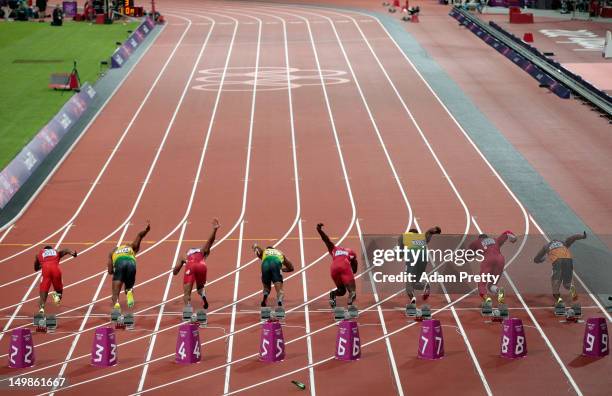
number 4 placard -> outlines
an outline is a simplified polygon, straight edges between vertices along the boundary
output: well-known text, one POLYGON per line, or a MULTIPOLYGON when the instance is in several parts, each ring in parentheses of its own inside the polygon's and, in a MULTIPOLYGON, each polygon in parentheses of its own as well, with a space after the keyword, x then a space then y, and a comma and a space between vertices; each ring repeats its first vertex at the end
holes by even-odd
POLYGON ((201 355, 199 334, 198 325, 194 323, 184 323, 179 326, 176 348, 175 361, 180 364, 190 364, 198 362, 201 360, 201 355))

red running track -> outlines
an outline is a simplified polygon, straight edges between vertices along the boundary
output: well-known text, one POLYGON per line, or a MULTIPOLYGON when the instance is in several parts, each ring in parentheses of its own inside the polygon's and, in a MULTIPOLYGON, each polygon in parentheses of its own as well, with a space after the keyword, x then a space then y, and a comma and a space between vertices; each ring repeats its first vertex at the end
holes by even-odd
MULTIPOLYGON (((333 360, 335 329, 325 298, 331 286, 325 248, 313 228, 321 220, 333 237, 354 250, 361 249, 362 234, 400 233, 409 228, 439 224, 446 233, 496 233, 509 228, 521 234, 540 234, 521 206, 375 19, 358 13, 288 6, 236 3, 174 2, 166 27, 26 213, 4 237, 0 250, 5 270, 0 276, 4 332, 30 323, 29 315, 36 310, 36 278, 30 274, 34 248, 47 241, 83 251, 79 258, 63 262, 66 291, 62 307, 54 308, 61 325, 55 334, 35 334, 37 366, 19 372, 2 367, 0 375, 68 377, 68 386, 54 393, 121 394, 187 392, 265 394, 299 392, 289 380, 302 380, 311 394, 366 394, 375 389, 382 394, 407 394, 430 391, 461 394, 535 392, 602 394, 612 385, 609 358, 590 362, 579 357, 583 326, 562 324, 550 312, 547 295, 520 294, 537 283, 548 283, 547 268, 528 266, 534 247, 520 242, 506 253, 509 266, 504 283, 513 315, 524 320, 530 356, 512 363, 498 357, 500 326, 482 322, 474 295, 432 295, 434 315, 444 324, 446 358, 432 363, 415 358, 419 328, 397 309, 406 303, 404 294, 366 293, 359 296, 362 360, 348 364, 333 360), (88 365, 93 329, 108 322, 110 282, 104 271, 108 250, 120 240, 130 239, 147 218, 154 226, 139 256, 136 292, 136 331, 119 331, 119 365, 101 370, 88 365), (210 257, 207 292, 211 304, 208 328, 200 331, 203 361, 185 368, 172 362, 181 308, 181 279, 168 273, 178 254, 207 237, 212 216, 219 216, 223 227, 210 257), (284 329, 288 357, 276 366, 258 363, 260 274, 249 247, 255 242, 278 245, 299 268, 286 279, 288 317, 284 329), (126 101, 141 107, 125 109, 126 101)), ((581 298, 587 315, 601 314, 587 296, 581 298)), ((359 278, 369 283, 365 263, 360 263, 359 278)), ((0 351, 8 349, 8 338, 3 332, 0 351)))

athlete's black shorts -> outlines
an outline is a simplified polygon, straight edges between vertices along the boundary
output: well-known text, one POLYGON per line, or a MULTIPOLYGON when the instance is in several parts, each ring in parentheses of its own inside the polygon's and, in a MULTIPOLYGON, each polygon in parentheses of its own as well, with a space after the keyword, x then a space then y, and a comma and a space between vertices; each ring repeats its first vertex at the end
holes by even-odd
POLYGON ((127 258, 118 258, 114 265, 113 281, 121 281, 125 286, 126 290, 132 289, 135 283, 136 275, 136 263, 134 260, 127 258))
POLYGON ((573 260, 570 258, 558 258, 552 265, 552 279, 558 281, 560 280, 565 287, 569 287, 572 282, 573 274, 573 260))
POLYGON ((270 287, 274 283, 283 283, 283 278, 281 273, 281 269, 282 265, 280 262, 269 260, 271 261, 267 260, 262 263, 262 282, 265 286, 270 287))
POLYGON ((420 278, 425 271, 427 265, 427 261, 419 259, 412 266, 410 261, 406 261, 406 273, 415 275, 411 278, 415 280, 411 282, 408 279, 408 283, 411 283, 413 288, 417 290, 423 289, 425 283, 420 282, 420 278))

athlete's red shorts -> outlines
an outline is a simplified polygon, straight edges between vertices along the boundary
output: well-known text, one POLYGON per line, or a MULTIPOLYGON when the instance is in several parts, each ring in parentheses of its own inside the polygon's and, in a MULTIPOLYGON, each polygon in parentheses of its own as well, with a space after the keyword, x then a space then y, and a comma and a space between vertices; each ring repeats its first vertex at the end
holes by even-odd
POLYGON ((55 291, 63 291, 62 277, 62 273, 59 265, 53 264, 43 264, 42 269, 42 281, 40 285, 40 292, 48 293, 52 284, 55 291))
POLYGON ((354 277, 351 269, 349 265, 342 264, 342 265, 332 263, 331 268, 331 275, 332 279, 337 287, 340 288, 350 284, 354 282, 354 277))
POLYGON ((203 288, 206 282, 207 277, 207 268, 205 263, 195 263, 186 267, 184 275, 184 284, 189 284, 193 285, 194 281, 196 284, 196 288, 199 289, 203 288))

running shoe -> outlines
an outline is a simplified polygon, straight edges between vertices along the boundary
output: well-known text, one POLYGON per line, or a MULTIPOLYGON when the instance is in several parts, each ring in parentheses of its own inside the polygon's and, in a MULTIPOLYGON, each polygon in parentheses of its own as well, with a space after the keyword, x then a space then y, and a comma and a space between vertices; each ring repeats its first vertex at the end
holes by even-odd
POLYGON ((115 310, 121 312, 121 307, 119 303, 118 302, 114 304, 113 310, 115 310))
POLYGON ((578 297, 576 289, 574 284, 572 283, 569 290, 570 296, 573 302, 578 300, 578 297))
POLYGON ((131 289, 126 292, 127 298, 127 302, 128 308, 132 308, 134 306, 135 300, 134 302, 134 297, 132 289, 131 289))
POLYGON ((499 289, 498 287, 497 298, 498 304, 504 304, 505 300, 505 293, 504 289, 500 287, 499 289))
POLYGON ((55 304, 59 306, 61 302, 61 295, 55 291, 51 293, 51 296, 54 303, 55 304))
POLYGON ((334 292, 335 291, 331 291, 329 295, 329 303, 332 309, 336 307, 336 296, 334 292))

